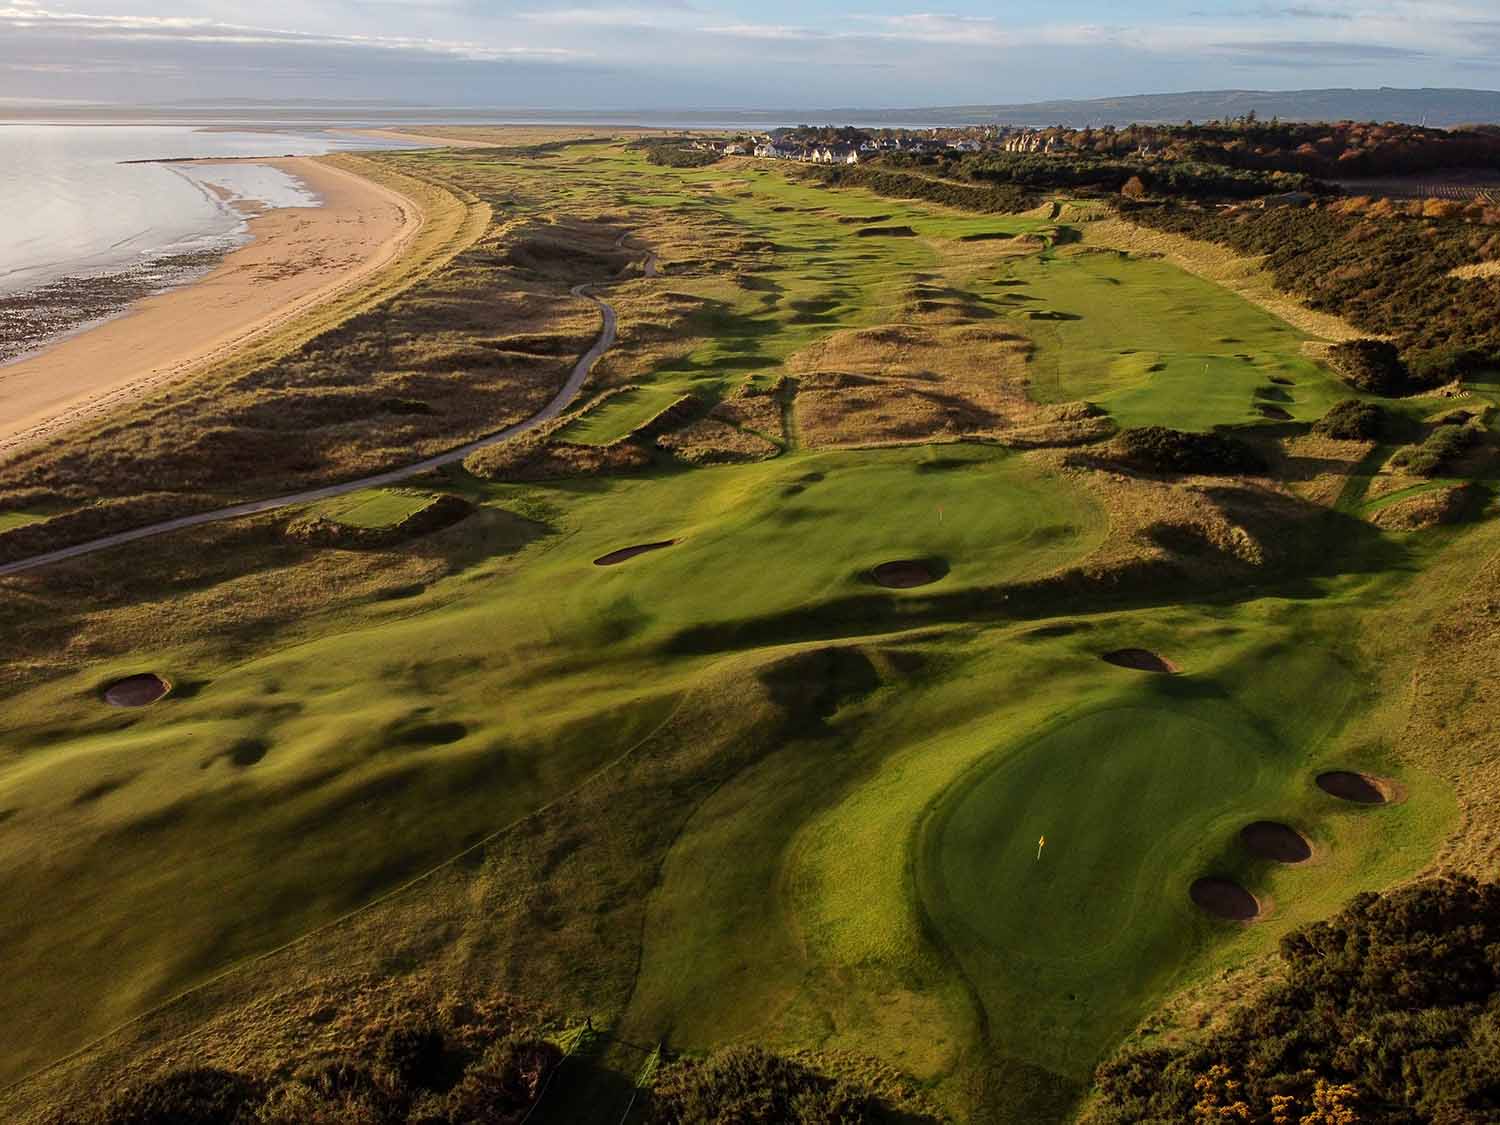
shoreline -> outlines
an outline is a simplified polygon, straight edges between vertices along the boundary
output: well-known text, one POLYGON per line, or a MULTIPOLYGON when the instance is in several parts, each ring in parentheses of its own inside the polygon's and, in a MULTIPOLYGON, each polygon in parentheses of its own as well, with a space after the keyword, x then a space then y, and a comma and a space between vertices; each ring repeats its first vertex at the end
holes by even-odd
POLYGON ((273 158, 206 158, 192 163, 250 163, 275 167, 300 181, 323 201, 321 206, 277 208, 249 214, 250 241, 229 251, 218 264, 194 281, 130 302, 121 313, 65 334, 42 349, 0 366, 0 457, 6 457, 180 379, 285 325, 290 319, 351 289, 401 255, 424 226, 424 213, 418 202, 387 186, 314 156, 273 158))

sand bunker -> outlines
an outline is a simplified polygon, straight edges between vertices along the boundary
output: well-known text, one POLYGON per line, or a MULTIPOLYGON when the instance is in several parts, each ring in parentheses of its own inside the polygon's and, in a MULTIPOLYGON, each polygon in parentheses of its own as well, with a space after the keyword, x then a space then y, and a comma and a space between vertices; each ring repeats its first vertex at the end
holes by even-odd
POLYGON ((103 697, 108 704, 117 707, 139 707, 151 704, 163 697, 172 689, 170 682, 154 673, 142 673, 126 677, 111 684, 104 690, 103 697))
POLYGON ((1149 650, 1138 648, 1124 648, 1102 654, 1101 659, 1108 663, 1121 667, 1142 671, 1161 674, 1177 674, 1181 670, 1175 663, 1149 650))
POLYGON ((934 560, 894 560, 877 565, 869 572, 876 583, 887 588, 904 589, 918 587, 937 581, 947 569, 934 560))
POLYGON ((1271 821, 1256 821, 1244 827, 1240 833, 1241 842, 1248 851, 1259 857, 1272 859, 1279 863, 1292 864, 1305 862, 1312 857, 1312 846, 1299 832, 1287 825, 1271 821))
POLYGON ((1215 877, 1204 877, 1194 881, 1190 888, 1190 897, 1197 906, 1206 912, 1225 919, 1240 922, 1253 921, 1261 915, 1261 905, 1255 896, 1231 880, 1215 877))
POLYGON ((1257 404, 1257 409, 1262 416, 1274 420, 1289 420, 1293 417, 1288 411, 1281 407, 1275 405, 1264 403, 1257 404))
POLYGON ((1319 788, 1330 795, 1342 800, 1363 804, 1384 804, 1399 799, 1399 788, 1394 782, 1351 771, 1328 771, 1318 775, 1315 780, 1319 788))
POLYGON ((677 540, 666 540, 630 546, 613 551, 594 559, 594 566, 609 566, 621 563, 644 553, 669 547, 676 544, 677 540))

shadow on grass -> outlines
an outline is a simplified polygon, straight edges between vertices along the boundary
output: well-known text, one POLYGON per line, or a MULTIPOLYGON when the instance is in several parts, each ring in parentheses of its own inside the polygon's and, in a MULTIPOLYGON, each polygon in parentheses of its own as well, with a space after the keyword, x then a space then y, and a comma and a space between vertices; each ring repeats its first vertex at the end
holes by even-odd
MULTIPOLYGON (((1318 511, 1308 516, 1305 503, 1284 498, 1266 509, 1247 527, 1254 538, 1277 545, 1284 561, 1261 570, 1249 569, 1228 577, 1213 568, 1197 573, 1173 559, 1141 559, 1098 574, 1075 569, 1033 582, 972 588, 923 596, 862 593, 777 613, 685 628, 664 640, 662 650, 676 654, 700 654, 907 629, 940 623, 1025 620, 1176 604, 1186 601, 1231 602, 1261 597, 1274 590, 1280 596, 1314 598, 1323 594, 1316 580, 1351 574, 1379 573, 1402 566, 1409 551, 1362 520, 1337 512, 1318 511), (1286 505, 1303 509, 1301 518, 1287 518, 1286 505)), ((1235 490, 1208 490, 1210 496, 1235 490)))

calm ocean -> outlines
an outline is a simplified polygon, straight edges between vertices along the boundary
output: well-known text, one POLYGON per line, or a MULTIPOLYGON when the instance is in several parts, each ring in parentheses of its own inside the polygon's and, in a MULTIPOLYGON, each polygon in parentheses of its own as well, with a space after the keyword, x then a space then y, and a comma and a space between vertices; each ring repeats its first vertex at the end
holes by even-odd
POLYGON ((67 277, 95 277, 126 271, 168 256, 229 249, 246 238, 246 221, 229 203, 234 199, 254 199, 273 207, 315 205, 318 199, 294 179, 274 169, 256 165, 195 166, 121 163, 155 158, 314 155, 338 149, 394 146, 318 133, 219 132, 172 126, 0 124, 0 295, 15 295, 67 277))

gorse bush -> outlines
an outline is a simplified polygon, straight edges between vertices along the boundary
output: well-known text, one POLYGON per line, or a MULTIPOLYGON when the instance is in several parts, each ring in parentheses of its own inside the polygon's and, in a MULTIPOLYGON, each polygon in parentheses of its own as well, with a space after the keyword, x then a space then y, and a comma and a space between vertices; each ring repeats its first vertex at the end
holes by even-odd
POLYGON ((1396 347, 1387 341, 1370 339, 1355 339, 1333 345, 1329 351, 1329 358, 1348 382, 1360 390, 1385 396, 1396 396, 1410 393, 1416 389, 1411 376, 1396 347))
POLYGON ((1142 185, 1139 193, 1201 199, 1249 199, 1276 193, 1325 190, 1324 186, 1306 176, 1281 172, 1242 170, 1196 160, 1161 162, 1107 158, 1081 154, 1020 154, 989 152, 938 161, 943 175, 987 183, 1002 183, 1042 190, 1085 188, 1115 194, 1134 181, 1142 185))
POLYGON ((1040 195, 1010 184, 956 183, 921 174, 880 166, 863 165, 797 166, 802 175, 836 186, 851 186, 865 188, 881 195, 897 199, 914 198, 976 212, 989 213, 1012 213, 1026 210, 1039 202, 1040 195))
POLYGON ((494 1026, 468 1024, 445 1031, 434 1019, 416 1018, 399 1022, 377 1038, 366 1032, 364 1043, 343 1054, 287 1060, 259 1075, 221 1069, 197 1068, 170 1072, 130 1088, 100 1105, 54 1118, 56 1125, 271 1125, 518 1125, 533 1108, 563 1056, 558 1046, 535 1035, 513 1032, 482 1043, 494 1026))
POLYGON ((1431 880, 1381 895, 1361 894, 1338 916, 1289 933, 1281 940, 1282 977, 1265 992, 1231 1011, 1221 1027, 1201 1042, 1178 1048, 1131 1048, 1102 1066, 1096 1074, 1099 1101, 1087 1118, 1091 1125, 1135 1125, 1202 1120, 1270 1122, 1358 1122, 1362 1125, 1451 1124, 1500 1121, 1500 886, 1456 877, 1431 880))
POLYGON ((684 1060, 662 1068, 648 1102, 645 1120, 651 1125, 864 1125, 893 1119, 873 1094, 850 1083, 826 1077, 803 1064, 754 1047, 723 1049, 702 1060, 684 1060))
POLYGON ((692 148, 684 144, 661 143, 645 146, 646 162, 656 165, 679 168, 703 167, 718 162, 721 158, 720 154, 711 150, 692 148))
POLYGON ((1165 472, 1212 474, 1262 473, 1266 467, 1262 457, 1247 443, 1227 435, 1181 431, 1159 425, 1125 430, 1118 437, 1122 460, 1140 467, 1165 472))
POLYGON ((1385 425, 1385 415, 1379 406, 1354 399, 1347 399, 1335 404, 1313 427, 1313 431, 1323 436, 1343 440, 1375 440, 1382 435, 1385 425))
POLYGON ((1446 424, 1434 428, 1421 445, 1399 451, 1392 459, 1392 463, 1416 475, 1425 476, 1434 476, 1446 469, 1473 445, 1477 433, 1466 425, 1446 424))
POLYGON ((246 1076, 218 1068, 195 1068, 177 1071, 127 1089, 89 1119, 90 1125, 237 1125, 255 1120, 253 1114, 262 1097, 264 1087, 246 1076))
POLYGON ((387 1034, 381 1047, 380 1060, 405 1086, 423 1089, 434 1089, 442 1086, 450 1068, 442 1032, 436 1027, 418 1024, 393 1028, 387 1034))

